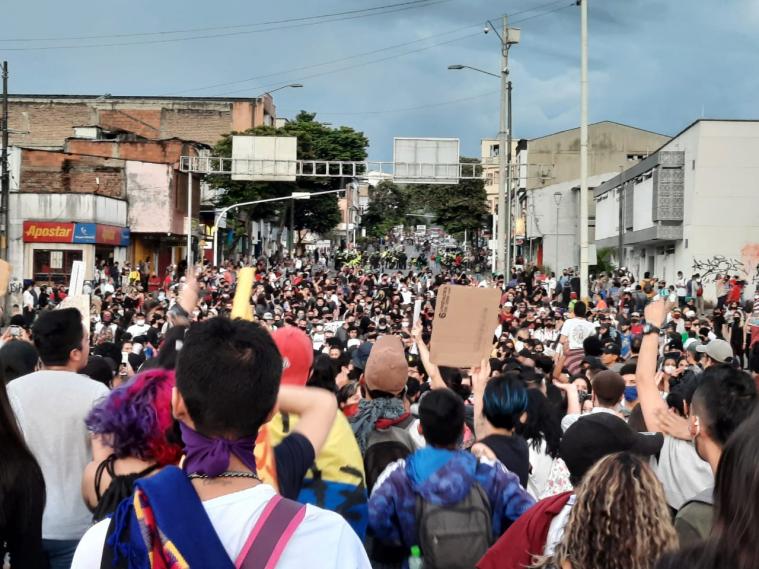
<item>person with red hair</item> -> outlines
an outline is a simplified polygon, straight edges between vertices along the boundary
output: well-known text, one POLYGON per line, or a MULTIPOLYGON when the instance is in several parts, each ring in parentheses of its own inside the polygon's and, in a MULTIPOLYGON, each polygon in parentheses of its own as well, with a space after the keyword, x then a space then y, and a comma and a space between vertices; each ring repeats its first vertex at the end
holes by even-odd
POLYGON ((171 412, 171 394, 175 383, 174 372, 162 369, 154 369, 139 374, 113 391, 92 408, 85 422, 92 435, 93 459, 85 469, 82 481, 82 491, 85 501, 93 512, 93 521, 98 522, 114 512, 121 500, 131 495, 136 480, 154 473, 164 466, 178 464, 182 454, 182 444, 171 412))

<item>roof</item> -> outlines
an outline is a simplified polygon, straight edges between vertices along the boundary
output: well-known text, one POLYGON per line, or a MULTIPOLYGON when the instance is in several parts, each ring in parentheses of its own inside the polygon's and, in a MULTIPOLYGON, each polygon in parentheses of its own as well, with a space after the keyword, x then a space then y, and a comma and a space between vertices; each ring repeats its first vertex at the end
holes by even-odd
POLYGON ((145 100, 168 101, 193 102, 255 102, 264 98, 262 96, 256 97, 198 97, 176 96, 151 96, 129 95, 122 96, 106 94, 102 95, 49 94, 9 94, 9 99, 51 99, 101 101, 112 101, 127 100, 132 101, 145 100))
MULTIPOLYGON (((605 124, 611 124, 644 132, 647 132, 655 135, 669 138, 669 135, 658 133, 653 131, 614 121, 605 120, 589 124, 588 127, 590 127, 605 124)), ((528 141, 538 140, 580 129, 580 126, 559 131, 538 137, 528 139, 528 141)))

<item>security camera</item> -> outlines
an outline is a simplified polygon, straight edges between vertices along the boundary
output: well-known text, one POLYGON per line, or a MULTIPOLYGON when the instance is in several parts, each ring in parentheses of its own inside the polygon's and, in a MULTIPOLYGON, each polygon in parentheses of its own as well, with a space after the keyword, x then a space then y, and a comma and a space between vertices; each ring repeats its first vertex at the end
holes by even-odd
POLYGON ((488 34, 490 30, 490 29, 489 25, 485 25, 484 30, 483 28, 483 33, 488 34))

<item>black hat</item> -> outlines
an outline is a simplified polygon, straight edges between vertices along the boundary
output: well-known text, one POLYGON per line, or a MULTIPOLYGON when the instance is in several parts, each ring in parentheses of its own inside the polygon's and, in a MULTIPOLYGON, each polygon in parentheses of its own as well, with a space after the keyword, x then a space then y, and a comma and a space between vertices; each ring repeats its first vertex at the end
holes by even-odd
POLYGON ((581 360, 581 364, 584 363, 588 363, 591 370, 607 370, 608 368, 601 361, 598 357, 592 356, 587 356, 581 360))
POLYGON ((628 451, 645 456, 650 456, 659 452, 663 444, 663 436, 659 434, 646 434, 636 432, 622 419, 611 413, 605 412, 597 412, 582 417, 566 430, 560 444, 560 455, 566 464, 573 484, 578 484, 587 471, 598 461, 605 456, 618 452, 628 451))
POLYGON ((616 342, 610 341, 612 342, 606 342, 603 346, 602 350, 603 354, 612 354, 620 356, 621 352, 620 346, 616 342))

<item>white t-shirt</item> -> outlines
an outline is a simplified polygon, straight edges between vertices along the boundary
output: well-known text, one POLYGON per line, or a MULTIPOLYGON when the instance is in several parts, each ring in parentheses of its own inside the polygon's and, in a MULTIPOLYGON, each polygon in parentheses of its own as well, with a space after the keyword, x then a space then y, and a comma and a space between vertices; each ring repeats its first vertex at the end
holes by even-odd
MULTIPOLYGON (((308 504, 305 518, 295 532, 280 558, 277 569, 299 569, 305 567, 313 569, 343 568, 350 569, 371 567, 361 541, 344 519, 335 513, 308 504)), ((203 505, 214 528, 230 559, 235 560, 241 551, 255 524, 268 502, 276 493, 270 485, 260 484, 255 487, 205 501, 203 505)), ((110 520, 103 520, 88 530, 77 547, 71 569, 99 569, 105 540, 110 520)))
POLYGON ((590 336, 595 333, 595 326, 583 318, 579 318, 575 317, 568 320, 563 324, 560 335, 568 337, 569 349, 572 350, 583 349, 583 341, 590 336))
POLYGON ((659 455, 658 463, 655 463, 655 471, 663 486, 667 502, 672 508, 679 510, 685 502, 710 487, 714 486, 714 477, 710 465, 699 457, 692 442, 678 439, 668 436, 664 436, 664 442, 659 455))
POLYGON ((46 488, 46 502, 42 523, 42 535, 44 539, 65 540, 75 540, 80 538, 91 523, 92 515, 86 507, 81 494, 81 478, 85 467, 91 460, 90 438, 84 420, 95 402, 110 393, 106 386, 80 374, 62 371, 39 371, 19 378, 9 383, 7 387, 10 401, 26 441, 42 470, 46 488))

